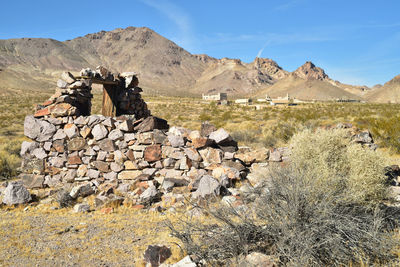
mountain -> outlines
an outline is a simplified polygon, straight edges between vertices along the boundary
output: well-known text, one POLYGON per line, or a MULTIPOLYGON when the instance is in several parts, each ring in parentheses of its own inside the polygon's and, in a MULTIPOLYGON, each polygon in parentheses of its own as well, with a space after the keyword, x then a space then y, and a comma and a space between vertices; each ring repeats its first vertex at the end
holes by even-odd
POLYGON ((292 97, 296 97, 297 99, 308 100, 332 100, 341 98, 342 99, 361 99, 362 89, 357 89, 356 87, 342 84, 340 82, 330 79, 323 69, 316 67, 313 63, 308 61, 293 72, 278 80, 274 84, 259 91, 256 95, 264 97, 266 95, 273 97, 282 97, 288 94, 292 97))
POLYGON ((193 55, 169 40, 146 27, 130 27, 123 29, 119 28, 111 31, 102 31, 62 42, 53 39, 31 38, 0 40, 0 93, 20 91, 52 91, 61 72, 67 70, 71 71, 76 74, 83 68, 102 65, 114 72, 134 71, 139 73, 140 86, 144 89, 144 93, 168 95, 197 95, 222 92, 226 92, 231 96, 249 96, 271 94, 271 96, 282 96, 288 93, 299 98, 312 99, 355 98, 364 94, 364 87, 345 85, 330 79, 323 70, 308 62, 292 73, 283 70, 275 61, 265 58, 256 58, 252 63, 245 63, 237 59, 222 58, 218 59, 205 55, 193 55))
POLYGON ((386 83, 382 86, 379 85, 375 86, 374 90, 373 90, 366 95, 366 99, 369 101, 373 102, 388 103, 388 102, 393 103, 400 103, 400 75, 397 75, 391 80, 386 83))

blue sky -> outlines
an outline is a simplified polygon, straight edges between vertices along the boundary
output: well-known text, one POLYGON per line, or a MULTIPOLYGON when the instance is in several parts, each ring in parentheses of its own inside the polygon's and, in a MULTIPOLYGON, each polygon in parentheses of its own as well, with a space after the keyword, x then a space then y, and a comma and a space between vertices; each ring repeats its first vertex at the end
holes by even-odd
POLYGON ((133 26, 145 26, 150 28, 181 46, 192 53, 204 53, 217 58, 227 57, 240 59, 245 62, 250 62, 257 56, 272 58, 286 70, 292 71, 308 60, 323 68, 331 78, 347 83, 372 85, 385 82, 400 74, 400 0, 263 0, 244 1, 232 0, 199 0, 185 0, 77 1, 23 1, 3 1, 0 11, 0 39, 28 37, 41 37, 52 38, 62 41, 98 31, 133 26))

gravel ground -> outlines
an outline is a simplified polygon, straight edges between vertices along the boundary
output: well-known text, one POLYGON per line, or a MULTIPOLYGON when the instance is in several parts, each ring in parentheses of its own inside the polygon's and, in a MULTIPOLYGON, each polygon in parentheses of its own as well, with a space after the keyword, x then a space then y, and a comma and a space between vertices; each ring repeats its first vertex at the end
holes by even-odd
POLYGON ((164 215, 159 213, 134 210, 123 207, 110 214, 103 214, 99 211, 76 214, 69 209, 54 210, 50 207, 29 207, 25 212, 23 208, 9 209, 3 207, 0 211, 0 266, 145 266, 143 259, 144 252, 148 245, 160 244, 169 246, 174 254, 167 262, 176 262, 184 256, 176 240, 169 236, 168 230, 163 225, 163 220, 174 218, 174 214, 164 215))

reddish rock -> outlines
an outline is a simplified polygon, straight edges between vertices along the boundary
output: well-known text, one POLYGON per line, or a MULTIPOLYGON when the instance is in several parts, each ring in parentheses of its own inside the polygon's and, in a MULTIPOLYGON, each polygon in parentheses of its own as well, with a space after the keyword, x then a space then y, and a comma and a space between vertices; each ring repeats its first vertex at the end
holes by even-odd
POLYGON ((63 140, 57 140, 53 142, 53 146, 56 151, 62 153, 65 151, 64 142, 63 140))
POLYGON ((44 108, 42 109, 41 109, 35 112, 34 117, 41 117, 45 116, 50 115, 50 112, 49 108, 44 108))
POLYGON ((201 138, 196 138, 192 139, 192 145, 197 149, 206 147, 211 145, 212 141, 209 139, 205 137, 199 137, 201 138))
POLYGON ((149 162, 154 162, 159 160, 163 157, 162 156, 161 146, 158 144, 154 145, 153 145, 146 147, 146 149, 144 151, 144 159, 149 162))
POLYGON ((111 207, 105 207, 107 208, 103 208, 99 211, 103 214, 109 214, 113 213, 114 209, 111 207))
POLYGON ((131 161, 134 161, 135 159, 133 149, 132 151, 131 149, 127 151, 126 154, 127 158, 131 161))
POLYGON ((52 100, 48 100, 43 103, 41 104, 44 106, 48 106, 54 103, 54 101, 52 100))
POLYGON ((146 208, 144 207, 146 206, 139 204, 132 206, 132 209, 138 210, 146 208))
POLYGON ((82 160, 81 159, 79 156, 69 156, 68 159, 68 164, 75 165, 82 164, 82 160))
POLYGON ((105 162, 101 161, 96 161, 92 162, 92 165, 98 170, 105 173, 108 172, 109 172, 109 164, 105 162))
POLYGON ((73 108, 70 104, 66 103, 59 103, 52 107, 51 107, 50 111, 52 116, 53 115, 55 117, 61 117, 69 115, 75 115, 73 114, 74 112, 73 108))

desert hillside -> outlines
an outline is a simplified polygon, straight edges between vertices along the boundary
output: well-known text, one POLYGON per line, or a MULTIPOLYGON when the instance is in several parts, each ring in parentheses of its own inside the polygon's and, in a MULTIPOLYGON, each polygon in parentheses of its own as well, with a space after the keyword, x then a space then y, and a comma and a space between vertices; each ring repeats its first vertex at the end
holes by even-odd
POLYGON ((400 75, 398 75, 386 83, 382 86, 380 86, 375 89, 368 94, 366 96, 367 99, 372 102, 389 103, 400 103, 400 75))

